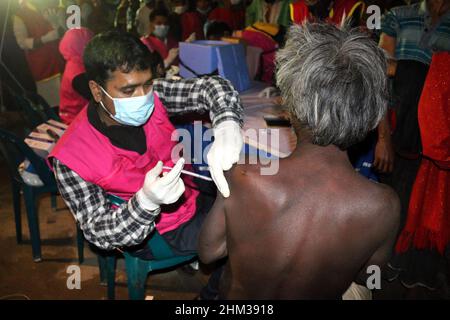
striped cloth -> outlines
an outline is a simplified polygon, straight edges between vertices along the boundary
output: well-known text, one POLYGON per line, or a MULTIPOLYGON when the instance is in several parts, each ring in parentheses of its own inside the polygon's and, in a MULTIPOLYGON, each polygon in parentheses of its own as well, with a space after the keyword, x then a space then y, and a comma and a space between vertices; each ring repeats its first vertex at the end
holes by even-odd
POLYGON ((398 60, 415 60, 429 65, 433 51, 450 51, 450 11, 443 15, 439 21, 433 27, 431 24, 431 18, 426 8, 425 0, 412 5, 393 8, 383 17, 381 27, 383 33, 396 38, 396 43, 395 58, 398 60))

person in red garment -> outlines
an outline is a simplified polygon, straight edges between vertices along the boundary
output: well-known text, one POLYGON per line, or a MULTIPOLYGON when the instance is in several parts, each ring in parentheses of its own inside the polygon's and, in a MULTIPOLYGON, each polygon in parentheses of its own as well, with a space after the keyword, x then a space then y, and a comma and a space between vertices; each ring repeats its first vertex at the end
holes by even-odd
POLYGON ((203 40, 205 37, 203 27, 206 21, 209 10, 209 1, 202 0, 198 1, 192 0, 189 1, 185 0, 176 0, 174 3, 174 11, 179 17, 179 23, 181 27, 181 40, 184 41, 189 38, 194 34, 197 40, 203 40))
POLYGON ((210 21, 214 21, 223 22, 227 24, 231 30, 242 30, 245 26, 245 7, 242 5, 241 0, 221 0, 221 5, 212 10, 209 14, 208 19, 210 21))
POLYGON ((63 37, 59 45, 60 52, 66 61, 66 65, 64 71, 61 83, 60 92, 60 97, 59 114, 62 121, 67 124, 70 124, 80 111, 87 105, 89 101, 74 89, 74 79, 79 76, 85 73, 83 58, 84 49, 93 36, 93 34, 88 28, 74 28, 67 31, 63 37))
POLYGON ((146 37, 142 37, 141 40, 149 49, 151 52, 155 51, 159 53, 164 60, 164 64, 165 68, 166 68, 175 63, 175 65, 178 55, 178 43, 176 40, 169 36, 169 30, 168 13, 164 8, 159 8, 152 11, 149 18, 150 20, 150 33, 146 37))
MULTIPOLYGON (((450 115, 450 52, 440 52, 433 55, 431 63, 423 89, 418 108, 418 118, 423 151, 421 162, 413 187, 410 200, 406 224, 397 242, 396 249, 397 253, 411 256, 414 252, 437 251, 441 259, 428 259, 428 264, 434 261, 433 271, 440 272, 446 268, 438 266, 440 261, 445 265, 444 255, 450 241, 450 199, 449 195, 450 181, 450 127, 449 123, 450 115)), ((420 263, 418 259, 410 259, 411 263, 420 263)), ((416 276, 416 282, 421 282, 421 278, 416 276)), ((410 269, 419 270, 418 266, 410 269)))
POLYGON ((338 25, 344 22, 349 23, 353 26, 359 25, 361 18, 364 13, 365 5, 363 1, 351 0, 299 0, 290 4, 290 12, 292 23, 300 24, 307 20, 311 20, 313 18, 328 21, 338 25))
POLYGON ((38 93, 44 97, 51 106, 60 104, 58 94, 59 88, 60 76, 64 68, 64 61, 58 50, 58 41, 63 31, 60 26, 56 9, 35 0, 20 0, 18 8, 14 16, 13 22, 14 34, 19 46, 23 49, 34 80, 36 82, 38 93))

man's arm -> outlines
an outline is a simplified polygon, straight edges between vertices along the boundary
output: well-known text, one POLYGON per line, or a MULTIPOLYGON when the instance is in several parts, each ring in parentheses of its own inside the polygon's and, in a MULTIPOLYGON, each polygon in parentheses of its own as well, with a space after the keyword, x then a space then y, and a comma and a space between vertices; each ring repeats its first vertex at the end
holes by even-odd
POLYGON ((229 81, 218 76, 207 77, 179 80, 173 80, 159 79, 155 80, 153 87, 158 96, 166 108, 169 114, 181 114, 191 112, 204 112, 209 111, 211 120, 214 127, 223 122, 229 120, 235 121, 242 126, 243 122, 243 109, 240 101, 239 94, 233 87, 229 81))
POLYGON ((400 202, 396 193, 388 187, 384 186, 388 190, 380 203, 381 207, 378 211, 379 220, 377 222, 378 227, 375 234, 379 235, 379 239, 380 239, 378 247, 369 259, 361 271, 356 282, 365 286, 367 277, 371 275, 367 273, 367 268, 372 265, 378 266, 381 270, 389 260, 391 256, 393 249, 397 239, 400 222, 400 202))
POLYGON ((239 95, 228 80, 215 76, 217 77, 206 77, 190 79, 178 81, 161 79, 155 80, 154 85, 154 89, 169 112, 173 114, 180 113, 209 111, 214 129, 214 135, 215 139, 207 155, 207 160, 210 170, 211 176, 220 192, 224 197, 228 197, 230 193, 228 185, 223 173, 231 168, 233 164, 238 162, 240 153, 243 145, 243 140, 240 128, 243 124, 243 109, 239 99, 239 95))
POLYGON ((198 250, 199 256, 202 262, 207 264, 223 258, 227 255, 226 232, 226 224, 225 215, 224 198, 220 195, 218 195, 213 207, 207 216, 202 226, 199 237, 198 250))
MULTIPOLYGON (((392 172, 394 164, 394 155, 393 146, 391 140, 391 130, 389 122, 389 114, 388 111, 380 122, 377 129, 378 134, 378 138, 375 149, 374 162, 373 164, 376 169, 381 172, 392 172)), ((387 73, 388 77, 392 78, 395 76, 396 66, 395 54, 396 38, 385 33, 382 33, 380 39, 379 46, 385 50, 388 56, 388 66, 387 73)))
POLYGON ((56 159, 53 159, 53 166, 57 184, 61 195, 71 211, 83 232, 86 239, 101 249, 110 250, 120 247, 125 247, 140 244, 150 233, 154 228, 154 221, 160 213, 160 207, 153 211, 149 211, 142 208, 134 195, 129 201, 116 208, 112 208, 112 203, 108 200, 106 192, 98 186, 85 181, 73 171, 56 159))

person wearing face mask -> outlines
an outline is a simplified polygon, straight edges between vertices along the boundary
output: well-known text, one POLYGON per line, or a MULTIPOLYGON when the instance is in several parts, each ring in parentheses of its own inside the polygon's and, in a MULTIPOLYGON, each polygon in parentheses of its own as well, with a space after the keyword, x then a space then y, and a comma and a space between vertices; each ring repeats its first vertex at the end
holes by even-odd
POLYGON ((211 21, 223 22, 227 24, 232 31, 239 30, 243 29, 245 25, 245 8, 241 0, 224 0, 220 2, 219 6, 214 9, 210 12, 208 16, 208 20, 211 21))
POLYGON ((211 9, 211 4, 210 0, 196 0, 195 3, 196 11, 199 13, 202 24, 203 26, 206 21, 207 21, 208 15, 210 12, 212 8, 211 9))
POLYGON ((149 30, 150 32, 148 36, 141 38, 141 41, 148 47, 150 51, 157 51, 161 56, 164 60, 165 69, 169 67, 173 64, 176 64, 176 60, 178 56, 178 42, 169 36, 169 25, 168 12, 164 9, 158 8, 153 10, 149 17, 150 23, 149 30))
POLYGON ((155 8, 159 7, 163 7, 167 9, 170 8, 170 0, 141 0, 141 4, 140 8, 136 11, 136 19, 135 23, 137 30, 138 36, 143 36, 147 35, 149 28, 149 15, 155 8))
POLYGON ((181 20, 183 16, 186 12, 188 8, 185 0, 178 0, 174 1, 171 1, 171 7, 173 9, 169 11, 169 35, 174 39, 179 42, 180 41, 184 41, 183 34, 182 26, 181 24, 181 20))
POLYGON ((284 27, 288 27, 290 24, 289 6, 292 1, 290 0, 253 0, 246 10, 246 18, 245 25, 250 26, 257 22, 260 22, 273 24, 277 24, 284 27))
POLYGON ((207 155, 209 168, 219 190, 225 197, 229 197, 229 190, 223 172, 238 161, 243 142, 240 128, 243 123, 243 111, 238 94, 229 81, 219 77, 209 77, 174 81, 157 78, 157 60, 139 39, 130 34, 117 31, 108 31, 94 37, 86 46, 83 58, 92 97, 87 107, 83 109, 65 132, 48 157, 48 161, 53 170, 61 196, 70 209, 88 241, 102 250, 124 250, 143 259, 152 259, 152 252, 146 245, 153 232, 159 232, 177 255, 188 255, 196 252, 199 229, 214 200, 215 196, 201 192, 201 184, 189 176, 181 173, 183 167, 190 171, 190 165, 184 165, 184 158, 176 159, 172 154, 177 145, 172 135, 175 129, 168 117, 193 112, 209 112, 215 138, 207 155), (114 195, 126 201, 118 206, 113 204, 107 195, 114 195), (173 169, 163 169, 163 165, 173 169))
POLYGON ((204 35, 203 26, 205 21, 203 21, 200 13, 196 9, 196 4, 195 0, 178 0, 174 2, 174 16, 178 19, 181 31, 180 41, 185 41, 194 37, 198 40, 202 40, 206 37, 204 35))

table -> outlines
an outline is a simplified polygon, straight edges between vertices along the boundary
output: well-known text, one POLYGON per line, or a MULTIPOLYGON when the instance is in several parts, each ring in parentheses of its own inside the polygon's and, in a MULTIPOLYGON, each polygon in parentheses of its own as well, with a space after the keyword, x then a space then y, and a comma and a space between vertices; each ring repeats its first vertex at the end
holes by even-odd
POLYGON ((259 82, 253 82, 252 88, 239 94, 244 108, 244 142, 255 149, 264 151, 278 158, 285 158, 294 150, 297 142, 296 136, 292 129, 288 127, 268 127, 263 117, 265 115, 280 115, 286 112, 284 107, 276 103, 279 97, 265 98, 258 97, 259 92, 269 85, 259 82))

